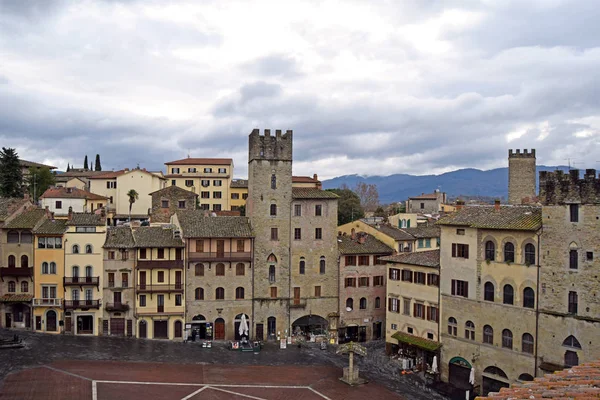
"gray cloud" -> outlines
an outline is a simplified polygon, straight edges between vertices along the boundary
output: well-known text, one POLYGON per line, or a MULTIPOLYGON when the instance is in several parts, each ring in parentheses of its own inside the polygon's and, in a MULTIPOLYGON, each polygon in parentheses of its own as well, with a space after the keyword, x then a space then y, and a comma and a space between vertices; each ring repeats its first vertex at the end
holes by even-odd
POLYGON ((244 64, 243 69, 260 76, 271 77, 280 77, 291 78, 298 77, 301 73, 298 64, 294 58, 290 56, 275 54, 273 54, 268 56, 262 57, 245 64, 244 64))

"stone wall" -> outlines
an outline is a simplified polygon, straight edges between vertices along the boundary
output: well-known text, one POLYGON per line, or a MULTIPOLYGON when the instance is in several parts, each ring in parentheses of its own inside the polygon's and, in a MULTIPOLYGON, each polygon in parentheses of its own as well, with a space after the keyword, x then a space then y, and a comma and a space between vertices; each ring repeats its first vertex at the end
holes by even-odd
POLYGON ((151 217, 151 221, 154 222, 168 223, 172 215, 181 210, 195 210, 197 195, 187 190, 181 189, 176 186, 170 186, 151 194, 152 200, 151 217), (179 201, 185 201, 185 208, 179 208, 179 201), (168 207, 163 207, 163 201, 168 201, 168 207))
POLYGON ((562 171, 558 170, 554 172, 541 171, 539 176, 540 190, 539 198, 543 205, 567 204, 571 203, 580 204, 600 204, 600 177, 596 178, 596 170, 592 169, 586 169, 583 179, 579 178, 580 174, 579 170, 573 169, 567 175, 562 171))
POLYGON ((513 152, 512 148, 509 152, 509 180, 508 184, 509 192, 509 196, 508 200, 509 204, 521 204, 524 198, 531 198, 535 197, 536 179, 536 160, 535 149, 531 149, 529 152, 525 148, 521 154, 520 148, 513 152))

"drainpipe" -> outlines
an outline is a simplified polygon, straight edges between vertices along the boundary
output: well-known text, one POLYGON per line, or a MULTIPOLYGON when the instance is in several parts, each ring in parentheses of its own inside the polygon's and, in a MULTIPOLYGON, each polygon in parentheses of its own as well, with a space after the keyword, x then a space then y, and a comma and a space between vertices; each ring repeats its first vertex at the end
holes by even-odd
POLYGON ((540 271, 541 267, 540 263, 541 255, 540 238, 543 233, 543 224, 537 234, 537 249, 538 247, 537 256, 537 287, 536 306, 535 315, 536 319, 535 330, 535 338, 534 361, 534 372, 533 376, 537 378, 538 361, 539 325, 539 310, 540 288, 540 271))
MULTIPOLYGON (((292 225, 292 199, 290 199, 289 216, 289 235, 288 258, 288 281, 289 283, 287 301, 288 325, 288 334, 290 337, 292 333, 291 324, 291 290, 292 284, 291 280, 292 274, 292 259, 291 261, 292 253, 292 247, 293 241, 292 234, 293 236, 292 225)), ((286 341, 287 341, 287 336, 285 337, 286 341)))
POLYGON ((66 297, 66 288, 64 285, 64 277, 66 274, 66 251, 68 239, 65 238, 63 242, 63 294, 63 319, 62 317, 63 322, 63 326, 61 330, 61 334, 65 334, 64 327, 64 317, 65 319, 64 310, 64 297, 66 297))
MULTIPOLYGON (((255 296, 254 273, 255 267, 254 262, 254 236, 251 239, 251 258, 250 262, 251 272, 251 299, 251 309, 252 309, 251 313, 252 317, 251 322, 251 328, 250 326, 251 331, 254 335, 256 341, 256 331, 253 330, 256 325, 255 314, 255 296)), ((264 324, 263 326, 263 336, 264 334, 264 324)))

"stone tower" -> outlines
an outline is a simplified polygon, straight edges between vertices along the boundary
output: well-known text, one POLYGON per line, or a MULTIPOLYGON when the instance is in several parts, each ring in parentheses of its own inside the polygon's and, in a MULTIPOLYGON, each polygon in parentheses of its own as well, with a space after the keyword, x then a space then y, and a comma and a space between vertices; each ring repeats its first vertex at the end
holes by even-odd
POLYGON ((515 205, 522 204, 522 199, 535 197, 536 177, 536 160, 535 149, 531 149, 529 152, 525 148, 522 153, 520 149, 514 151, 510 149, 508 154, 509 158, 509 162, 508 203, 515 205))
POLYGON ((254 248, 253 296, 254 302, 254 331, 260 338, 262 330, 264 338, 276 338, 272 335, 284 337, 289 326, 290 272, 290 255, 292 187, 292 131, 288 130, 283 135, 281 130, 275 130, 275 137, 266 128, 263 135, 255 128, 249 136, 248 196, 246 210, 250 220, 255 237, 254 248))

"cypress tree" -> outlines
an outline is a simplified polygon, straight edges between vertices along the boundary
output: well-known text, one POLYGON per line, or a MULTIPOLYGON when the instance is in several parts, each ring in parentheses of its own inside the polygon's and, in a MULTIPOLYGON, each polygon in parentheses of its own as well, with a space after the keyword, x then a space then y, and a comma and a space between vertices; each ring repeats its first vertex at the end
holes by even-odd
POLYGON ((96 171, 100 171, 102 170, 101 167, 100 158, 99 154, 96 154, 95 162, 95 166, 94 170, 96 171))
POLYGON ((23 197, 23 192, 22 186, 23 184, 23 176, 17 152, 14 148, 6 148, 2 147, 2 151, 0 153, 0 196, 5 197, 23 197))
POLYGON ((84 161, 84 167, 83 165, 84 170, 88 170, 88 158, 86 154, 84 161))
POLYGON ((66 172, 69 172, 70 170, 69 162, 67 166, 66 172))

